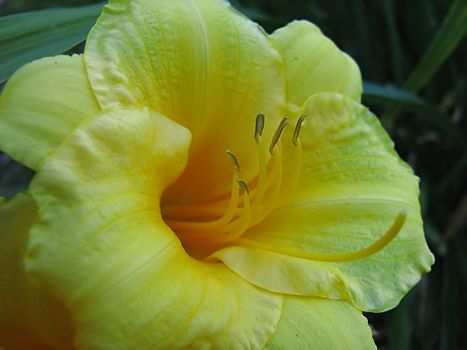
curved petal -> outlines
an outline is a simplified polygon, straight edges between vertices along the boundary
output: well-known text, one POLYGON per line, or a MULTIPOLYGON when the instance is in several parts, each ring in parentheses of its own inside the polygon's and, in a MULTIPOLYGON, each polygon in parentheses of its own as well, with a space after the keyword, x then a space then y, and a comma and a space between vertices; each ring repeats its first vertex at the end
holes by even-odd
POLYGON ((350 56, 339 50, 333 42, 321 33, 318 27, 307 21, 293 21, 286 26, 275 31, 271 36, 283 58, 285 68, 286 84, 286 96, 287 102, 300 107, 311 95, 324 92, 332 92, 341 94, 356 101, 360 101, 362 90, 362 81, 360 71, 357 65, 350 56))
POLYGON ((59 146, 64 139, 76 126, 82 120, 98 113, 99 107, 89 84, 81 55, 61 56, 45 58, 29 63, 17 71, 10 79, 0 97, 0 149, 4 151, 20 162, 33 169, 37 170, 40 162, 49 152, 59 146))
POLYGON ((269 350, 280 350, 291 349, 293 344, 293 349, 331 349, 336 350, 353 349, 357 350, 376 349, 372 336, 371 330, 365 317, 357 310, 345 302, 328 300, 316 298, 294 297, 285 297, 282 315, 277 327, 276 332, 265 348, 269 350))
POLYGON ((247 283, 221 264, 201 263, 188 256, 177 237, 163 221, 160 214, 159 202, 162 191, 182 172, 186 163, 190 138, 189 131, 163 116, 147 109, 129 109, 106 113, 79 127, 55 153, 47 158, 33 182, 32 191, 39 205, 41 222, 33 230, 26 261, 27 268, 37 280, 55 292, 65 301, 72 313, 76 330, 76 343, 79 349, 157 349, 198 348, 241 349, 263 347, 273 332, 280 316, 282 297, 261 290, 247 283))
MULTIPOLYGON (((267 219, 249 231, 244 237, 243 247, 234 247, 219 252, 215 255, 248 281, 269 290, 286 293, 348 300, 360 309, 368 311, 381 311, 394 307, 412 286, 418 282, 422 273, 429 271, 434 259, 425 242, 418 198, 418 180, 408 165, 401 161, 394 149, 391 141, 380 125, 376 117, 361 105, 337 94, 321 94, 310 97, 303 109, 307 116, 300 135, 303 158, 298 184, 291 198, 269 215, 267 219), (401 210, 407 211, 407 219, 397 237, 381 250, 373 254, 361 254, 346 261, 323 261, 317 254, 344 254, 358 252, 376 242, 388 229, 401 210)), ((291 143, 283 152, 290 155, 291 143)))
POLYGON ((232 166, 224 151, 228 148, 238 155, 247 180, 257 173, 257 162, 255 153, 250 150, 255 147, 254 134, 255 116, 262 111, 270 121, 266 126, 265 134, 271 135, 277 125, 280 117, 284 115, 285 95, 281 58, 270 42, 268 36, 255 24, 233 10, 228 2, 220 0, 175 1, 171 0, 113 0, 104 9, 102 15, 88 37, 85 58, 91 82, 100 103, 105 110, 124 106, 143 105, 148 106, 189 129, 193 136, 188 164, 185 172, 165 194, 163 199, 165 203, 199 203, 230 191, 232 166), (218 166, 215 173, 208 171, 214 163, 218 166))
POLYGON ((0 340, 0 348, 13 349, 58 349, 73 349, 73 332, 70 320, 66 310, 50 293, 32 284, 25 272, 22 263, 28 240, 28 232, 36 217, 37 207, 29 194, 19 194, 14 199, 0 204, 0 340))

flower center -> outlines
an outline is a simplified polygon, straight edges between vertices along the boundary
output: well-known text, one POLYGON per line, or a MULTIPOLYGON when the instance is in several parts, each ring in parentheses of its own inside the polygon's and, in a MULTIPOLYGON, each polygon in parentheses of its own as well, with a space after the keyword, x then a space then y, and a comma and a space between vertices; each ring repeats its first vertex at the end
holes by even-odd
MULTIPOLYGON (((256 149, 259 167, 256 176, 248 182, 242 178, 241 165, 235 154, 230 150, 225 151, 227 156, 231 159, 233 166, 233 172, 229 203, 222 213, 220 208, 225 207, 226 197, 208 205, 191 205, 163 206, 164 220, 176 233, 185 246, 221 246, 226 245, 238 239, 251 227, 259 223, 276 207, 279 200, 284 194, 281 139, 285 128, 289 121, 285 117, 279 124, 268 145, 262 137, 265 121, 264 115, 260 113, 256 119, 254 136, 256 143, 256 149)), ((296 151, 296 159, 301 161, 301 145, 299 141, 299 133, 304 117, 301 117, 297 122, 292 142, 296 151)), ((287 190, 293 189, 298 179, 301 164, 296 164, 290 181, 287 185, 287 190)))
POLYGON ((263 131, 265 123, 265 117, 260 112, 256 119, 254 135, 259 166, 257 173, 249 182, 242 178, 241 165, 236 155, 230 150, 225 150, 227 156, 232 160, 233 170, 231 189, 229 195, 207 204, 197 205, 166 205, 162 207, 164 220, 177 235, 189 253, 210 259, 210 254, 222 247, 237 244, 257 249, 270 251, 294 257, 326 262, 341 262, 361 259, 377 253, 396 237, 404 225, 407 215, 405 210, 400 211, 387 231, 377 240, 370 245, 358 251, 345 253, 327 253, 305 252, 258 242, 242 237, 248 229, 258 224, 276 208, 280 200, 284 200, 295 188, 300 175, 302 158, 302 147, 299 136, 302 125, 305 119, 304 114, 297 120, 292 138, 289 142, 293 145, 287 156, 292 163, 288 168, 286 180, 284 176, 282 153, 282 137, 284 130, 288 124, 288 118, 282 119, 268 144, 263 138, 263 131))

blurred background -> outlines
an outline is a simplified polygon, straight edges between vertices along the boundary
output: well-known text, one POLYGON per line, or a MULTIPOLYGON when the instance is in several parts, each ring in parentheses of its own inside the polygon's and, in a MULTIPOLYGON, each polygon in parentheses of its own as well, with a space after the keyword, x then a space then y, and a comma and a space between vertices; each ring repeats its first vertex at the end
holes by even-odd
MULTIPOLYGON (((270 32, 294 19, 307 19, 313 22, 343 50, 349 53, 359 64, 365 82, 363 102, 375 112, 396 143, 396 148, 403 159, 410 163, 421 180, 421 200, 427 240, 437 259, 432 272, 423 278, 396 309, 380 314, 367 314, 378 346, 382 349, 467 349, 467 122, 466 118, 467 48, 465 37, 467 30, 467 0, 343 0, 339 1, 307 0, 231 0, 232 4, 270 32)), ((21 65, 33 59, 65 52, 79 52, 83 50, 82 42, 100 11, 100 6, 82 7, 100 2, 88 0, 0 0, 0 15, 4 16, 41 9, 45 12, 0 18, 0 89, 10 74, 21 65), (79 9, 51 10, 58 7, 79 7, 79 9)), ((9 197, 26 187, 33 174, 0 152, 0 195, 9 197)))

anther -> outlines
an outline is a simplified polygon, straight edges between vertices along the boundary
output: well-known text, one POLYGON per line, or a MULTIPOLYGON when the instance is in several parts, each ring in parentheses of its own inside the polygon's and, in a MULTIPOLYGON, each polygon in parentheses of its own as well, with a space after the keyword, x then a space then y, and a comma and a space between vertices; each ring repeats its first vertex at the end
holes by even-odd
POLYGON ((299 139, 299 133, 300 135, 301 126, 305 119, 305 114, 302 114, 297 121, 294 131, 293 136, 293 143, 295 146, 298 145, 299 139))
POLYGON ((288 118, 283 118, 280 123, 276 131, 273 136, 269 149, 270 154, 272 155, 274 152, 273 153, 275 145, 276 146, 280 139, 283 131, 286 126, 287 126, 288 122, 288 118))
POLYGON ((256 118, 255 129, 254 137, 255 137, 256 142, 259 142, 260 138, 262 135, 264 129, 265 121, 265 117, 263 113, 259 113, 256 118))
POLYGON ((236 156, 235 155, 231 150, 227 149, 225 151, 226 153, 230 158, 237 173, 240 172, 240 166, 236 156))
POLYGON ((247 184, 242 180, 237 180, 238 185, 239 185, 244 192, 248 194, 250 193, 250 191, 247 184))

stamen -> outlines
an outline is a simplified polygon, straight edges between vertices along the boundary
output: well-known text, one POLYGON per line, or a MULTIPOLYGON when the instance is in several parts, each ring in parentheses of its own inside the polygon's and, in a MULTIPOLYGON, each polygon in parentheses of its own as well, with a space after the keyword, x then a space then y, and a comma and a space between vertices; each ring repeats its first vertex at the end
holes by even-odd
POLYGON ((288 122, 288 118, 283 118, 285 119, 282 119, 279 125, 279 126, 273 136, 269 149, 270 154, 272 155, 274 150, 275 145, 276 146, 280 139, 283 131, 286 126, 287 126, 288 122))
POLYGON ((378 252, 391 242, 395 238, 402 228, 406 220, 407 214, 406 210, 401 210, 390 227, 381 238, 368 247, 356 252, 346 253, 316 253, 310 252, 310 253, 295 251, 291 249, 284 248, 280 249, 276 247, 242 238, 235 241, 238 243, 256 249, 265 250, 292 257, 325 262, 346 262, 365 258, 378 252))
POLYGON ((299 143, 299 137, 301 126, 305 119, 305 114, 302 114, 297 121, 294 131, 293 136, 293 143, 296 147, 299 143))
POLYGON ((255 131, 254 136, 256 141, 259 142, 259 140, 261 137, 264 129, 265 121, 265 117, 263 113, 259 113, 256 118, 255 129, 255 131))
POLYGON ((302 125, 307 115, 302 114, 297 121, 294 131, 293 135, 292 142, 295 147, 292 148, 292 152, 289 153, 289 158, 292 158, 292 161, 289 160, 288 164, 294 164, 288 167, 287 176, 285 182, 289 185, 283 187, 283 191, 280 196, 286 200, 291 196, 294 191, 300 177, 302 170, 302 157, 303 159, 302 145, 299 137, 302 125))
MULTIPOLYGON (((195 235, 201 235, 210 236, 212 232, 205 232, 201 233, 196 231, 208 229, 212 230, 220 226, 228 224, 234 217, 238 206, 239 200, 239 192, 237 184, 238 180, 238 175, 236 172, 233 177, 232 185, 231 196, 228 207, 223 216, 213 221, 199 222, 188 221, 170 220, 166 220, 166 223, 174 230, 180 233, 182 232, 189 231, 188 234, 195 235)), ((196 236, 199 238, 202 236, 196 236)))
POLYGON ((257 188, 253 199, 254 217, 255 217, 254 224, 262 220, 275 204, 280 193, 280 189, 282 181, 282 171, 281 148, 277 146, 277 152, 273 152, 279 142, 284 129, 288 123, 288 119, 284 118, 280 123, 272 139, 271 145, 269 149, 271 156, 269 162, 272 162, 271 168, 273 172, 272 183, 270 186, 266 183, 267 171, 266 160, 265 162, 266 153, 262 146, 262 140, 261 137, 258 141, 259 166, 259 176, 257 188), (272 191, 272 201, 270 196, 263 204, 264 195, 265 197, 267 191, 272 191))
POLYGON ((242 188, 243 191, 248 194, 250 193, 249 189, 246 183, 242 180, 237 180, 238 186, 239 184, 240 188, 242 188))
POLYGON ((258 158, 258 164, 259 170, 257 187, 256 188, 254 198, 255 203, 261 203, 265 194, 267 186, 266 182, 267 172, 267 168, 266 161, 267 151, 264 146, 264 141, 260 135, 256 139, 258 158))
POLYGON ((229 230, 227 234, 223 235, 217 235, 211 240, 206 243, 211 244, 220 244, 231 241, 235 240, 242 236, 245 231, 250 227, 252 212, 250 196, 250 191, 246 183, 242 180, 238 180, 237 182, 243 192, 243 213, 242 213, 240 226, 236 229, 233 228, 229 230))
POLYGON ((266 198, 264 202, 258 205, 259 209, 254 216, 253 226, 260 222, 274 209, 277 204, 279 200, 280 195, 280 191, 282 186, 283 173, 282 168, 282 149, 279 147, 277 150, 271 157, 273 173, 273 181, 269 191, 270 193, 266 198))
MULTIPOLYGON (((265 124, 264 114, 259 113, 256 118, 255 131, 254 135, 257 146, 259 167, 256 179, 252 179, 250 184, 256 188, 251 194, 247 183, 240 178, 240 164, 235 154, 229 149, 224 150, 232 162, 234 170, 229 205, 223 214, 221 210, 223 206, 220 198, 205 205, 197 205, 178 206, 175 208, 165 207, 165 214, 169 213, 171 219, 165 215, 165 221, 177 233, 184 243, 191 245, 220 245, 229 242, 239 240, 248 228, 264 219, 276 206, 283 192, 283 179, 281 137, 288 122, 288 118, 282 119, 273 135, 269 148, 270 157, 267 153, 268 149, 262 137, 265 124), (243 205, 240 205, 240 194, 242 194, 243 205), (206 221, 197 221, 204 217, 206 221), (192 217, 186 215, 188 212, 192 217)), ((294 133, 293 141, 295 145, 300 145, 299 134, 300 128, 305 116, 301 116, 298 120, 294 133)), ((294 149, 301 150, 301 146, 294 149)), ((223 200, 228 199, 224 196, 223 200)))
POLYGON ((230 158, 234 166, 236 173, 239 173, 240 171, 240 166, 236 156, 235 155, 231 150, 227 149, 225 151, 226 153, 230 158))
POLYGON ((199 222, 172 220, 166 220, 166 223, 174 230, 184 237, 186 234, 197 239, 208 238, 213 236, 213 230, 217 230, 219 233, 218 229, 224 227, 234 219, 239 203, 239 191, 238 186, 243 189, 249 189, 242 180, 239 180, 239 174, 240 166, 236 156, 233 152, 227 149, 226 152, 231 159, 234 167, 234 172, 232 182, 231 195, 229 205, 223 216, 213 221, 199 222), (210 231, 198 232, 201 230, 208 230, 210 231))

